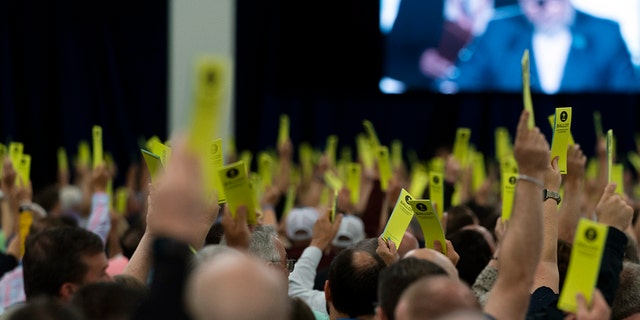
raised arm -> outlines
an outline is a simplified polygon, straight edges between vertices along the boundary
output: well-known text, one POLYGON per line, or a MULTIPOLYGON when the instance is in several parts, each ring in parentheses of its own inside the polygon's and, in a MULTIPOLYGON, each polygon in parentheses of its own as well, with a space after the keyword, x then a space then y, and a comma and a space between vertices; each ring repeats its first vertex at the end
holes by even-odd
MULTIPOLYGON (((559 272, 557 262, 558 221, 558 204, 555 200, 550 198, 543 201, 543 245, 541 255, 541 259, 538 265, 534 279, 534 283, 531 289, 532 293, 536 289, 543 286, 549 287, 555 293, 559 293, 559 272)), ((554 192, 558 192, 561 184, 561 177, 558 166, 558 156, 552 160, 545 173, 545 189, 554 192)))
POLYGON ((583 189, 586 161, 586 157, 578 144, 569 146, 567 158, 567 173, 564 179, 564 195, 559 212, 558 229, 558 238, 572 244, 579 219, 584 215, 581 207, 583 198, 583 189))
POLYGON ((530 115, 527 111, 523 111, 518 124, 514 147, 514 154, 522 178, 518 182, 516 187, 513 212, 509 224, 509 228, 502 243, 498 262, 500 272, 484 310, 497 319, 523 319, 526 313, 535 271, 540 258, 542 246, 542 206, 541 195, 543 187, 544 174, 550 161, 550 153, 548 143, 537 127, 532 129, 527 129, 527 122, 530 115))

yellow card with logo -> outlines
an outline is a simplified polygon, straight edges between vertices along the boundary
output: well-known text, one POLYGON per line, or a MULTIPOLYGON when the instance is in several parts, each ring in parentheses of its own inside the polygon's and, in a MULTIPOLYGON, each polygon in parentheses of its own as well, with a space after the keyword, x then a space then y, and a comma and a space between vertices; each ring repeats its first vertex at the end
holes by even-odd
POLYGON ((31 156, 28 154, 22 154, 22 155, 15 170, 17 174, 22 185, 25 186, 29 184, 30 178, 31 156))
POLYGON ((388 187, 388 184, 393 175, 389 156, 389 152, 388 147, 384 146, 379 146, 376 153, 380 178, 381 191, 386 191, 388 187))
POLYGON ((577 308, 576 295, 579 293, 583 294, 587 301, 587 305, 591 304, 592 296, 597 280, 608 231, 607 225, 595 222, 585 218, 581 218, 578 224, 571 253, 565 281, 560 293, 558 304, 559 309, 569 312, 576 312, 577 308))
POLYGON ((610 183, 612 182, 612 174, 614 149, 613 142, 613 131, 614 130, 610 129, 607 131, 606 142, 606 146, 607 168, 607 182, 610 183))
POLYGON ((471 129, 467 128, 458 128, 456 132, 456 136, 454 141, 453 152, 454 157, 460 164, 462 168, 466 167, 467 163, 467 159, 469 151, 469 142, 471 134, 471 129))
POLYGON ((403 188, 400 193, 390 217, 382 233, 381 237, 386 240, 390 240, 394 242, 398 249, 404 236, 404 234, 412 219, 414 214, 412 207, 407 202, 413 200, 413 197, 403 188))
POLYGON ((612 182, 616 182, 616 187, 615 192, 621 195, 624 195, 624 165, 620 163, 615 163, 617 164, 613 164, 611 172, 612 176, 612 182))
POLYGON ((245 205, 248 211, 247 222, 252 225, 257 223, 255 197, 253 188, 250 182, 246 167, 243 161, 238 161, 218 169, 218 172, 222 187, 226 196, 227 201, 232 217, 236 216, 238 206, 245 205))
POLYGON ((480 189, 480 188, 486 179, 487 175, 484 155, 480 152, 475 151, 472 155, 472 189, 474 192, 480 189))
MULTIPOLYGON (((550 124, 552 130, 554 130, 555 120, 555 114, 552 114, 548 116, 548 120, 550 124)), ((573 137, 571 132, 569 132, 568 145, 574 145, 575 143, 575 141, 573 137)))
POLYGON ((523 98, 524 109, 528 111, 530 115, 528 122, 528 128, 531 129, 535 127, 535 120, 534 116, 532 99, 531 95, 530 86, 530 59, 529 50, 526 48, 521 59, 523 98))
POLYGON ((516 187, 518 178, 518 174, 516 173, 503 172, 501 181, 502 199, 502 211, 501 216, 503 221, 506 221, 510 219, 512 213, 516 187))
POLYGON ((434 244, 437 239, 441 243, 442 248, 441 252, 446 255, 446 244, 444 231, 440 220, 430 200, 426 199, 422 199, 418 200, 413 200, 408 202, 411 206, 420 225, 423 233, 426 247, 431 249, 435 248, 434 244))
POLYGON ((440 172, 430 171, 429 176, 429 197, 431 202, 434 206, 439 218, 442 219, 444 210, 444 185, 443 174, 440 172))
POLYGON ((510 154, 513 154, 513 148, 510 135, 508 129, 504 127, 499 127, 494 130, 495 142, 495 155, 497 160, 500 161, 504 157, 510 154))
POLYGON ((217 192, 218 204, 226 203, 226 197, 220 181, 219 176, 216 171, 224 166, 224 160, 223 143, 222 138, 217 138, 211 142, 210 151, 210 160, 209 165, 211 166, 212 170, 211 169, 212 177, 208 180, 213 182, 213 184, 209 186, 210 193, 217 192))
POLYGON ((279 129, 277 144, 280 148, 289 138, 290 127, 288 115, 284 114, 280 116, 279 129))
POLYGON ((569 143, 569 139, 571 127, 572 109, 570 106, 565 108, 556 108, 555 117, 554 129, 551 148, 551 160, 558 156, 558 167, 561 174, 567 174, 567 155, 569 143))
POLYGON ((140 149, 141 152, 146 165, 150 175, 152 183, 155 182, 159 174, 163 168, 162 162, 159 156, 155 154, 144 149, 140 149))
POLYGON ((350 200, 353 205, 358 205, 360 200, 361 176, 362 171, 361 164, 353 162, 347 164, 346 173, 346 181, 347 187, 350 192, 350 200))

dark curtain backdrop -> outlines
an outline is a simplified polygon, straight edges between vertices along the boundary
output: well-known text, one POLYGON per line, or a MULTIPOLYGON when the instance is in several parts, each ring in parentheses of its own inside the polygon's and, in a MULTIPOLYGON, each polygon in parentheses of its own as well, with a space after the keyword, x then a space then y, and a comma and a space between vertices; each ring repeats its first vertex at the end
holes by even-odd
POLYGON ((55 181, 57 166, 56 149, 61 146, 65 147, 71 161, 76 152, 79 140, 91 141, 91 127, 95 124, 103 126, 104 150, 112 153, 118 165, 117 185, 123 183, 129 161, 139 161, 138 137, 166 136, 167 110, 167 58, 168 0, 122 1, 30 0, 0 0, 0 106, 1 110, 0 137, 4 141, 19 141, 25 143, 25 152, 32 155, 32 181, 36 190, 55 181))
MULTIPOLYGON (((291 134, 294 145, 306 141, 322 149, 329 134, 339 134, 339 146, 349 145, 355 148, 355 135, 363 131, 362 119, 372 120, 383 144, 388 144, 394 139, 403 140, 404 150, 415 149, 420 157, 430 157, 437 147, 451 145, 457 127, 464 126, 472 128, 471 142, 488 155, 494 155, 494 129, 498 126, 507 126, 513 136, 523 103, 520 94, 483 94, 450 96, 425 93, 414 93, 407 95, 381 95, 377 85, 382 69, 384 39, 378 31, 378 0, 297 1, 291 0, 264 1, 256 0, 238 0, 237 13, 236 130, 238 149, 257 150, 274 147, 277 138, 278 116, 285 112, 291 117, 291 134)), ((634 148, 634 135, 637 130, 639 95, 584 94, 580 95, 534 95, 533 99, 537 124, 551 142, 551 131, 547 118, 558 107, 573 106, 572 133, 586 154, 594 155, 595 135, 592 115, 594 110, 601 110, 604 130, 612 128, 618 139, 619 159, 625 159, 626 152, 634 148)))

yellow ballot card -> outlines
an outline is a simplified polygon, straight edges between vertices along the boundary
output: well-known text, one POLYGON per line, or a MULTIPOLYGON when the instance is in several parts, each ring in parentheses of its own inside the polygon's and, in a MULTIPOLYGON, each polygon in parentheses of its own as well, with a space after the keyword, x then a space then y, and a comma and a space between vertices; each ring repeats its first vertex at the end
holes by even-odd
POLYGON ((439 219, 442 219, 443 215, 444 207, 444 184, 443 175, 441 172, 431 171, 429 173, 429 197, 437 212, 439 219))
POLYGON ((384 146, 379 146, 376 153, 380 178, 380 185, 382 191, 386 191, 390 180, 393 174, 389 157, 389 152, 388 147, 384 146))
POLYGON ((213 185, 209 186, 209 190, 212 192, 217 192, 218 204, 226 203, 226 199, 223 188, 222 188, 219 176, 217 173, 217 169, 224 167, 224 160, 223 143, 222 138, 218 138, 211 142, 210 151, 210 160, 209 165, 211 166, 213 175, 209 180, 213 182, 213 185))
POLYGON ((152 148, 149 150, 153 153, 159 156, 162 162, 163 166, 167 167, 171 154, 171 148, 167 145, 159 141, 156 141, 156 142, 152 144, 152 148))
POLYGON ((612 178, 612 182, 616 182, 616 187, 615 192, 621 195, 624 195, 624 179, 623 181, 624 173, 624 168, 623 164, 619 163, 615 163, 617 164, 613 164, 611 172, 612 178))
POLYGON ((587 164, 585 172, 585 177, 589 180, 593 180, 597 178, 598 170, 598 163, 597 159, 593 158, 590 158, 587 162, 587 164))
POLYGON ((159 137, 155 135, 154 135, 146 141, 145 146, 147 150, 153 152, 154 148, 154 145, 157 143, 162 143, 159 137))
POLYGON ((88 142, 84 140, 83 140, 79 142, 78 147, 78 165, 85 167, 89 167, 91 163, 91 155, 90 146, 88 142))
POLYGON ((381 145, 380 144, 380 140, 378 138, 377 134, 371 121, 367 120, 363 120, 363 124, 365 131, 366 132, 372 147, 376 148, 381 145))
POLYGON ((409 189, 410 194, 422 197, 424 193, 429 182, 429 175, 424 166, 420 166, 413 170, 411 176, 411 181, 409 189))
POLYGON ((344 184, 339 177, 334 174, 332 170, 327 170, 324 175, 324 180, 327 185, 328 186, 333 190, 340 190, 342 189, 344 184))
POLYGON ((336 214, 337 214, 338 202, 338 195, 339 191, 336 189, 333 190, 333 195, 332 200, 331 207, 330 220, 332 224, 335 220, 336 214))
POLYGON ((93 168, 96 168, 104 163, 103 149, 102 126, 94 125, 92 129, 93 149, 93 168))
POLYGON ((294 207, 296 199, 296 186, 292 184, 288 187, 288 189, 285 198, 285 202, 282 213, 281 221, 286 218, 289 213, 294 207))
POLYGON ((472 167, 472 191, 478 191, 486 179, 487 175, 484 156, 481 152, 476 151, 471 155, 472 167))
POLYGON ((261 152, 258 157, 258 173, 261 179, 262 186, 260 187, 265 188, 270 187, 273 183, 273 176, 272 172, 273 168, 273 158, 269 154, 265 152, 261 152))
POLYGON ((598 139, 604 137, 604 134, 602 124, 601 115, 599 111, 594 111, 593 113, 594 127, 596 134, 596 136, 598 139))
POLYGON ((330 166, 335 166, 336 164, 336 158, 338 143, 338 136, 336 135, 330 135, 327 139, 325 147, 325 152, 324 152, 328 160, 330 166))
POLYGON ((471 134, 471 130, 468 128, 458 128, 456 132, 456 136, 454 141, 453 152, 454 157, 459 163, 462 168, 466 167, 467 163, 467 158, 469 150, 469 141, 471 134))
POLYGON ((33 221, 33 213, 30 211, 23 211, 19 213, 19 231, 18 235, 20 238, 20 257, 24 256, 25 250, 25 245, 26 237, 29 235, 30 227, 33 221))
POLYGON ((530 86, 530 59, 529 50, 526 48, 521 59, 523 98, 524 109, 528 111, 530 115, 528 122, 528 128, 531 129, 535 127, 535 120, 534 116, 532 99, 531 95, 530 86))
POLYGON ((61 172, 67 172, 68 170, 68 159, 66 151, 64 147, 59 147, 57 151, 57 157, 58 171, 61 172))
POLYGON ((499 127, 494 130, 495 142, 495 155, 497 160, 500 161, 503 157, 513 153, 513 148, 510 135, 508 129, 504 127, 499 127))
POLYGON ((612 178, 613 156, 613 148, 614 150, 613 143, 613 131, 614 130, 610 129, 607 132, 606 141, 606 145, 607 167, 607 182, 610 183, 612 182, 612 178))
POLYGON ((23 186, 29 185, 28 184, 30 180, 31 157, 29 154, 22 154, 21 158, 16 168, 16 172, 23 186))
POLYGON ((284 114, 280 116, 279 128, 277 144, 278 147, 282 146, 288 139, 289 141, 289 134, 290 130, 289 119, 288 115, 284 114))
POLYGON ((567 174, 567 154, 568 150, 571 125, 572 109, 570 106, 565 108, 556 108, 555 117, 554 129, 551 148, 551 159, 558 157, 558 166, 561 174, 567 174))
POLYGON ((403 161, 402 156, 402 142, 399 140, 393 140, 391 144, 391 161, 393 168, 397 168, 402 166, 403 161))
POLYGON ((578 224, 574 239, 565 281, 560 293, 558 304, 558 308, 565 311, 575 313, 577 309, 576 296, 579 293, 583 294, 587 301, 588 306, 591 303, 592 295, 598 276, 603 252, 607 236, 608 229, 606 225, 589 220, 585 218, 581 218, 578 224))
POLYGON ((250 182, 246 167, 243 161, 239 161, 220 168, 218 171, 222 187, 225 193, 232 217, 236 215, 238 206, 243 205, 247 207, 248 213, 247 217, 248 223, 253 225, 257 223, 255 197, 253 188, 250 182))
POLYGON ((128 194, 128 189, 125 187, 120 187, 116 189, 115 198, 115 204, 114 208, 115 212, 121 215, 125 214, 127 210, 128 194))
POLYGON ((371 144, 368 138, 363 134, 358 134, 356 138, 357 147, 357 151, 359 159, 362 163, 365 169, 372 169, 374 165, 374 158, 371 150, 372 150, 371 144))
POLYGON ((446 245, 445 236, 441 222, 430 200, 426 199, 422 199, 418 200, 407 201, 410 204, 419 223, 424 236, 425 244, 426 248, 434 249, 434 243, 437 239, 440 243, 442 248, 441 252, 446 255, 446 245))
POLYGON ((633 166, 636 171, 640 173, 640 155, 637 153, 633 151, 629 151, 627 155, 628 160, 633 166))
POLYGON ((513 205, 514 200, 518 174, 516 173, 502 172, 501 182, 502 210, 501 216, 503 221, 506 221, 510 219, 512 213, 513 205))
POLYGON ((155 182, 160 172, 162 171, 163 167, 160 157, 157 155, 144 149, 140 149, 144 160, 149 172, 151 179, 152 183, 155 182))
MULTIPOLYGON (((551 128, 551 130, 554 130, 555 122, 555 113, 548 116, 548 120, 550 124, 551 128)), ((569 132, 568 145, 574 145, 575 143, 575 141, 573 137, 571 132, 569 132)))
POLYGON ((413 197, 403 188, 400 193, 394 208, 381 236, 384 240, 390 240, 394 242, 398 249, 404 236, 406 230, 413 217, 414 213, 412 208, 408 201, 413 200, 413 197))
POLYGON ((352 149, 348 146, 342 146, 340 150, 340 161, 338 162, 343 162, 348 163, 353 161, 352 149))
POLYGON ((249 171, 251 170, 253 155, 251 151, 247 150, 243 150, 240 155, 240 161, 241 159, 244 163, 246 167, 247 171, 249 171))
POLYGON ((14 170, 17 170, 17 167, 22 157, 24 147, 23 143, 19 142, 10 142, 9 147, 9 158, 14 168, 14 170))
POLYGON ((358 205, 360 200, 361 177, 362 169, 360 163, 348 163, 346 170, 346 185, 349 190, 350 194, 350 200, 353 205, 358 205))

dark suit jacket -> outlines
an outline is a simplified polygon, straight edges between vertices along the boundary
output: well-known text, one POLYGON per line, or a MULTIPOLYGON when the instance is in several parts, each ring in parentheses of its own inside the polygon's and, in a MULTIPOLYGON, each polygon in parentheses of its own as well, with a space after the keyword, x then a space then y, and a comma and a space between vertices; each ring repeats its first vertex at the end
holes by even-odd
MULTIPOLYGON (((572 41, 559 92, 626 92, 635 91, 640 87, 628 50, 616 22, 595 17, 576 10, 575 22, 571 27, 572 41)), ((489 91, 518 92, 522 90, 521 57, 526 48, 531 52, 531 91, 541 93, 541 89, 532 48, 533 27, 523 15, 517 16, 491 21, 485 33, 460 53, 458 62, 459 72, 455 80, 462 92, 489 91)))

